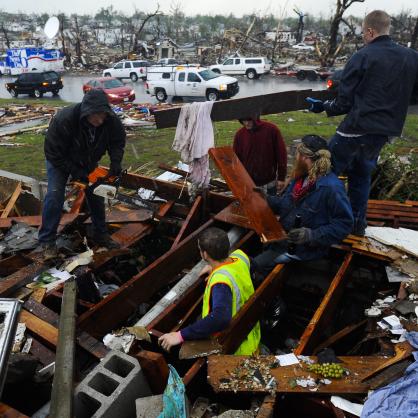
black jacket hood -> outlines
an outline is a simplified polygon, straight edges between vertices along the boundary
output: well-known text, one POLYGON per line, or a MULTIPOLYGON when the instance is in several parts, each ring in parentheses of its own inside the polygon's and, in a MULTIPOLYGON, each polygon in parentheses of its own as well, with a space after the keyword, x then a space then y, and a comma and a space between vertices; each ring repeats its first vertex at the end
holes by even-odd
POLYGON ((94 89, 89 91, 85 94, 81 103, 80 112, 80 120, 91 114, 100 112, 104 112, 111 113, 112 111, 110 106, 106 95, 103 90, 99 90, 94 89))

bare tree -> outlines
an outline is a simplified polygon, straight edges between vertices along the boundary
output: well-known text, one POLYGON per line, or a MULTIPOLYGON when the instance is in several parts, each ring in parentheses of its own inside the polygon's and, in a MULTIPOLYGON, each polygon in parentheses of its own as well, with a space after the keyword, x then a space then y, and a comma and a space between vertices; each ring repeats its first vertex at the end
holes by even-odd
POLYGON ((138 43, 140 35, 146 24, 149 21, 155 17, 161 15, 162 13, 160 10, 160 6, 158 3, 155 11, 149 14, 147 14, 141 23, 138 29, 136 29, 133 38, 133 46, 131 50, 136 51, 138 47, 138 43))
POLYGON ((344 38, 338 46, 338 33, 340 24, 343 20, 343 16, 346 10, 355 3, 362 3, 366 0, 337 0, 336 5, 336 9, 330 24, 330 33, 328 42, 324 50, 321 50, 319 45, 317 42, 316 47, 317 53, 321 63, 321 66, 332 66, 342 47, 344 42, 344 38))
POLYGON ((75 49, 75 51, 77 59, 77 63, 82 63, 82 48, 81 44, 82 36, 82 31, 78 21, 78 16, 75 14, 73 14, 72 17, 73 22, 71 30, 73 38, 72 43, 75 49))
POLYGON ((10 48, 10 40, 8 34, 8 32, 5 26, 4 22, 2 22, 1 25, 1 31, 3 34, 7 48, 10 48))
POLYGON ((59 36, 61 43, 61 48, 64 55, 67 61, 71 60, 70 59, 69 54, 66 47, 65 40, 65 35, 64 33, 66 25, 66 18, 65 14, 61 13, 59 15, 58 13, 59 25, 59 36))
POLYGON ((411 48, 416 49, 418 45, 417 46, 418 34, 418 17, 415 18, 415 23, 413 32, 412 33, 410 43, 411 41, 411 48))

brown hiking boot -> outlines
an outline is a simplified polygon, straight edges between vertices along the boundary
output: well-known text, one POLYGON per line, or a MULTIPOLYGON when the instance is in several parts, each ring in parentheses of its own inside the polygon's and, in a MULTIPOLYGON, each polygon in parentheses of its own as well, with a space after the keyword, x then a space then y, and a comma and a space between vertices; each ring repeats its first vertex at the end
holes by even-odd
POLYGON ((59 255, 57 246, 55 242, 47 242, 49 243, 45 243, 41 244, 41 252, 43 256, 43 260, 45 261, 53 259, 58 258, 59 255))

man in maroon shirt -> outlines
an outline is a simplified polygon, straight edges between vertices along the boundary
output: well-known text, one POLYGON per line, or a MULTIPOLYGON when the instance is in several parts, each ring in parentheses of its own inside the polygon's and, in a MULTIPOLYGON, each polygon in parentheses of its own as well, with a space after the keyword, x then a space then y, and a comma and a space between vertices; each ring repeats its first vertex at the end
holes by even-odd
POLYGON ((287 153, 285 144, 282 136, 277 126, 269 122, 260 120, 258 116, 253 116, 239 119, 243 127, 235 133, 233 148, 238 157, 257 186, 265 188, 267 193, 273 195, 283 188, 287 169, 287 153))

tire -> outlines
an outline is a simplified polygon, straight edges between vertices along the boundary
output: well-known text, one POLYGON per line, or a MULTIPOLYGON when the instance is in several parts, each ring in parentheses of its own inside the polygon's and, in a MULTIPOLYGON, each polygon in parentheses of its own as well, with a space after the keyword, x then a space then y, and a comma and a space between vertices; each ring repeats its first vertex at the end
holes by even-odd
POLYGON ((53 96, 58 96, 59 94, 59 90, 53 90, 52 92, 53 96))
POLYGON ((247 78, 250 79, 255 79, 257 78, 257 74, 255 70, 253 69, 248 69, 246 73, 247 78))
POLYGON ((296 73, 296 78, 301 81, 305 80, 306 78, 306 72, 303 70, 301 70, 296 73))
POLYGON ((131 81, 136 82, 138 79, 138 75, 135 73, 131 73, 130 76, 131 81))
POLYGON ((208 90, 206 93, 206 97, 207 101, 218 101, 219 99, 219 94, 217 90, 208 90))
POLYGON ((37 98, 42 98, 43 96, 43 92, 39 91, 41 90, 35 89, 33 92, 34 97, 37 98))
POLYGON ((18 93, 16 89, 12 89, 9 91, 13 98, 14 97, 18 97, 18 93))
POLYGON ((108 72, 107 72, 103 75, 106 77, 111 77, 111 74, 108 72))
POLYGON ((167 100, 167 95, 164 89, 160 89, 156 90, 156 98, 159 102, 163 102, 167 100))
POLYGON ((307 77, 308 81, 317 81, 318 77, 317 73, 314 71, 310 71, 307 73, 307 77))

